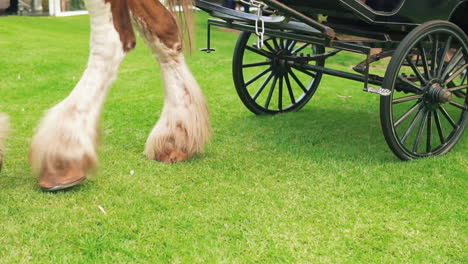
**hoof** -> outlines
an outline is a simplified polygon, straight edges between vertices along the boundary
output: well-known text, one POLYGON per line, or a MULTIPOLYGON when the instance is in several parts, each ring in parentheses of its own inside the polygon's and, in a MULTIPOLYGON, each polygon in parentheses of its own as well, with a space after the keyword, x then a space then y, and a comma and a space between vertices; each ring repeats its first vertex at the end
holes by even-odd
POLYGON ((165 152, 160 153, 156 153, 155 158, 155 160, 162 162, 169 163, 174 163, 187 160, 189 158, 188 157, 187 153, 172 149, 174 150, 163 151, 165 152))
POLYGON ((68 168, 66 169, 62 169, 53 171, 49 171, 45 170, 40 174, 39 186, 43 191, 52 192, 69 189, 73 187, 78 185, 86 179, 86 175, 85 171, 81 169, 68 168))

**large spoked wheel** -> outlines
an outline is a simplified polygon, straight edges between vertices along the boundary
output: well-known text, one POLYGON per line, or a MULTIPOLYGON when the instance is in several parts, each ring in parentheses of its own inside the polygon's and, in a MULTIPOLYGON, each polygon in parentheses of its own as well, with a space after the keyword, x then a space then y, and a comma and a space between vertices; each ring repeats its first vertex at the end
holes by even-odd
POLYGON ((451 150, 461 137, 468 122, 467 99, 468 38, 462 30, 452 23, 443 21, 432 21, 419 26, 412 31, 405 37, 396 50, 388 66, 383 83, 383 87, 391 90, 391 96, 381 97, 380 111, 382 128, 386 141, 391 149, 400 159, 405 160, 441 155, 451 150))
MULTIPOLYGON (((233 60, 233 76, 236 90, 240 98, 246 107, 255 114, 273 114, 300 110, 311 98, 315 92, 321 80, 322 74, 318 72, 296 68, 290 63, 299 57, 308 59, 306 55, 321 54, 325 51, 323 47, 291 40, 273 37, 269 37, 265 38, 263 49, 259 49, 256 44, 257 38, 255 35, 244 31, 240 35, 236 45, 233 60)), ((308 62, 320 66, 324 66, 324 59, 313 60, 308 62)))

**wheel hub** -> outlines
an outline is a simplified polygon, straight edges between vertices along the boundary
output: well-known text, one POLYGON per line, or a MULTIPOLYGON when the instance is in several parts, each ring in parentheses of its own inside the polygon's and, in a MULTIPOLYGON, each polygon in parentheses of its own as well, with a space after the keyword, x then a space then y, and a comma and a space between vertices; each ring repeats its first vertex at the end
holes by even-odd
POLYGON ((285 66, 287 66, 287 56, 291 55, 289 54, 291 53, 287 50, 278 50, 275 57, 273 58, 272 62, 273 70, 278 74, 283 75, 287 74, 287 70, 289 68, 285 66))
POLYGON ((430 83, 426 89, 425 98, 426 106, 431 109, 437 109, 439 104, 447 104, 451 101, 452 97, 452 93, 448 90, 443 88, 440 84, 439 82, 432 82, 434 83, 430 83))

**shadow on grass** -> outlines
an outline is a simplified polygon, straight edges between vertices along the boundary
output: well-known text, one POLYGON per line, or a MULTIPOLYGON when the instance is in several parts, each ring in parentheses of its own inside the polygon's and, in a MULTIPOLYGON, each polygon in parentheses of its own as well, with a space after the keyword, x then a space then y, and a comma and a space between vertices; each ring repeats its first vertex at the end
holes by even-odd
POLYGON ((301 155, 313 159, 340 161, 356 161, 374 163, 389 163, 401 162, 393 154, 386 144, 380 126, 379 113, 362 110, 327 108, 322 106, 291 113, 272 116, 265 116, 245 115, 233 120, 227 125, 233 135, 240 137, 246 146, 257 145, 260 150, 270 152, 274 155, 301 155))

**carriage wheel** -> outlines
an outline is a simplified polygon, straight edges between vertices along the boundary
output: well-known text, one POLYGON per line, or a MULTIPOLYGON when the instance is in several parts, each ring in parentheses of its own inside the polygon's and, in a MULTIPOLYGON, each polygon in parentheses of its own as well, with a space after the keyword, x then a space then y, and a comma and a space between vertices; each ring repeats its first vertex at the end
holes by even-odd
MULTIPOLYGON (((301 56, 306 57, 315 53, 319 54, 324 52, 324 48, 319 46, 276 37, 269 37, 265 39, 263 48, 259 49, 256 45, 257 37, 249 32, 242 32, 240 35, 236 45, 233 60, 233 77, 237 93, 244 104, 249 110, 256 114, 273 114, 299 110, 311 99, 319 84, 323 73, 297 68, 289 64, 294 58, 301 56)), ((324 59, 309 62, 320 66, 324 66, 324 59)))
POLYGON ((444 154, 451 150, 461 137, 468 122, 468 108, 467 97, 468 39, 465 33, 454 24, 443 21, 432 21, 419 26, 412 31, 405 37, 396 50, 388 66, 383 83, 383 87, 391 90, 391 96, 381 97, 380 112, 382 129, 386 140, 389 146, 398 157, 403 160, 415 159, 430 156, 435 156, 444 154))

